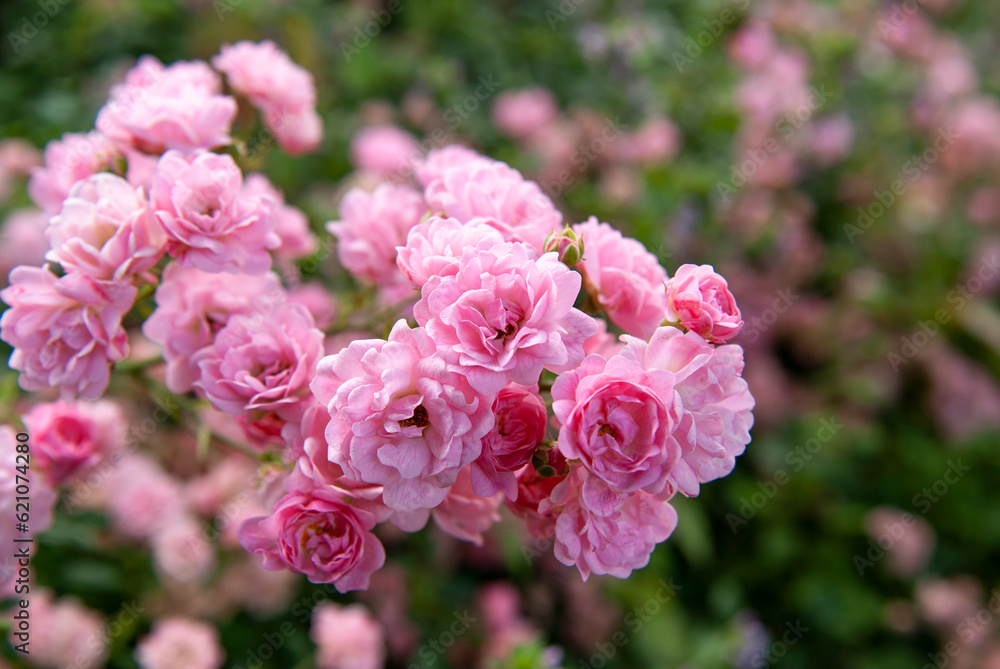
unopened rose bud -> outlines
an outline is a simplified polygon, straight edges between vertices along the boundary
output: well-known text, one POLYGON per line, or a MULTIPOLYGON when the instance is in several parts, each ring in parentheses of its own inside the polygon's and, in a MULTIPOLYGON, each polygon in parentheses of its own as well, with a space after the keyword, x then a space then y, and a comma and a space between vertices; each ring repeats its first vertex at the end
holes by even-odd
POLYGON ((561 262, 572 268, 583 258, 584 250, 584 243, 583 238, 573 231, 571 227, 567 226, 562 231, 549 233, 544 242, 544 252, 557 252, 561 262))

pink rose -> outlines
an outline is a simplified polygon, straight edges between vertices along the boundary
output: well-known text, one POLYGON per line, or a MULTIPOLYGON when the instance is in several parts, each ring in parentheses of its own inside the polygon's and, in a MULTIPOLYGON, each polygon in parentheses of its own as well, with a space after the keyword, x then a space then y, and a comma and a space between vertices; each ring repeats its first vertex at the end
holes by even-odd
POLYGON ((672 435, 679 420, 681 408, 674 396, 674 379, 672 373, 661 370, 646 371, 634 361, 620 355, 607 360, 592 354, 577 368, 559 376, 552 387, 553 411, 562 425, 557 446, 568 460, 580 460, 591 475, 582 491, 587 506, 596 512, 607 513, 607 504, 613 504, 617 496, 642 490, 654 495, 664 492, 671 470, 681 457, 681 447, 672 435))
POLYGON ((219 669, 225 663, 225 653, 221 645, 217 629, 211 624, 187 618, 173 617, 158 619, 147 637, 142 638, 136 646, 135 657, 141 669, 219 669))
POLYGON ((383 669, 385 662, 385 641, 382 629, 377 621, 359 604, 343 606, 330 602, 322 602, 313 609, 310 637, 317 647, 316 665, 318 669, 383 669))
POLYGON ((389 508, 406 512, 439 505, 456 479, 458 471, 481 455, 482 439, 493 426, 492 399, 474 391, 462 373, 449 370, 424 329, 410 329, 402 319, 393 328, 387 340, 356 340, 339 353, 322 359, 311 387, 316 398, 325 405, 331 417, 325 433, 329 446, 329 459, 341 466, 350 479, 384 485, 383 500, 389 508))
POLYGON ((683 333, 672 327, 657 328, 649 343, 632 337, 625 337, 626 347, 621 356, 634 361, 647 371, 665 370, 675 375, 674 391, 684 410, 674 434, 683 451, 682 458, 671 471, 670 479, 684 495, 693 496, 698 494, 700 484, 725 476, 733 470, 736 456, 742 454, 750 440, 749 431, 753 424, 754 400, 742 375, 744 365, 742 348, 736 345, 713 346, 694 332, 683 333))
POLYGON ((725 279, 714 271, 713 266, 684 264, 666 284, 666 319, 700 335, 708 341, 715 343, 725 342, 739 333, 743 325, 740 311, 725 279))
POLYGON ((396 264, 396 247, 405 244, 408 232, 419 223, 427 210, 426 204, 416 190, 408 186, 383 183, 370 193, 356 188, 348 192, 341 201, 339 209, 341 220, 328 222, 327 228, 337 239, 337 251, 341 264, 356 277, 383 286, 399 283, 402 279, 396 264))
POLYGON ((501 390, 493 404, 493 411, 496 423, 491 431, 484 437, 482 454, 470 467, 472 485, 477 494, 488 498, 501 490, 510 500, 517 498, 517 483, 514 473, 530 462, 535 450, 545 438, 548 417, 546 404, 537 391, 537 387, 527 387, 511 384, 501 390))
POLYGON ((409 133, 395 126, 386 125, 362 128, 351 141, 350 152, 352 162, 359 171, 372 173, 385 178, 402 178, 410 176, 414 165, 421 157, 421 150, 413 136, 409 133))
MULTIPOLYGON (((87 608, 74 598, 67 597, 56 600, 53 594, 32 584, 30 604, 31 628, 30 651, 31 667, 65 667, 75 669, 97 669, 105 665, 110 644, 107 625, 100 613, 87 608)), ((17 637, 16 626, 11 626, 10 641, 12 647, 22 643, 17 637)))
POLYGON ((422 187, 426 188, 433 182, 442 178, 445 172, 453 168, 468 165, 481 160, 492 160, 466 147, 459 145, 449 145, 442 148, 431 150, 422 162, 416 166, 415 171, 418 182, 422 187))
POLYGON ((6 287, 9 271, 18 265, 39 266, 45 263, 45 255, 50 248, 45 233, 49 218, 49 214, 34 208, 24 208, 11 211, 0 226, 0 238, 3 242, 0 246, 0 287, 6 287))
POLYGON ((70 403, 59 401, 35 405, 24 417, 24 422, 31 435, 32 456, 35 463, 53 485, 59 485, 75 474, 94 465, 103 457, 123 445, 126 427, 124 418, 118 406, 111 402, 101 401, 94 403, 70 403))
POLYGON ((478 217, 491 219, 491 224, 499 230, 508 241, 525 242, 540 252, 549 233, 561 229, 563 217, 535 182, 526 180, 517 170, 501 162, 481 157, 474 160, 465 160, 445 169, 427 185, 424 196, 432 212, 466 222, 478 217))
POLYGON ((460 259, 466 249, 486 250, 504 241, 502 235, 484 219, 474 219, 465 224, 455 219, 432 216, 409 231, 405 246, 397 246, 397 266, 408 279, 418 286, 422 286, 435 276, 452 276, 457 273, 460 259))
POLYGON ((502 133, 517 139, 526 139, 544 132, 551 123, 555 121, 558 115, 558 103, 551 91, 540 87, 536 87, 515 91, 507 91, 498 96, 493 106, 492 117, 495 124, 502 133))
POLYGON ((467 249, 460 260, 455 276, 432 277, 422 288, 421 299, 414 307, 414 317, 427 331, 443 358, 462 372, 479 392, 493 396, 510 381, 524 385, 536 384, 543 368, 558 372, 573 368, 583 359, 582 342, 598 331, 594 319, 573 307, 580 288, 580 276, 559 262, 556 253, 546 254, 535 261, 524 244, 504 242, 488 250, 467 249))
POLYGON ((126 279, 142 274, 155 266, 163 254, 167 240, 166 234, 151 209, 142 192, 120 177, 106 173, 99 173, 77 183, 63 203, 60 213, 51 219, 47 232, 52 251, 46 254, 46 259, 60 264, 68 271, 80 272, 96 279, 126 279))
POLYGON ((107 136, 97 132, 85 134, 67 133, 58 140, 49 141, 46 145, 44 166, 33 170, 28 189, 31 198, 38 206, 51 214, 58 212, 73 186, 78 182, 96 173, 111 169, 122 153, 107 136))
POLYGON ((131 147, 150 154, 157 154, 167 150, 192 151, 217 147, 231 143, 230 127, 237 113, 237 103, 232 97, 220 95, 221 84, 219 76, 205 63, 200 61, 181 61, 166 67, 156 58, 147 55, 140 58, 136 66, 126 74, 125 82, 112 87, 109 102, 98 112, 96 128, 124 147, 131 147))
POLYGON ((582 491, 590 474, 581 465, 573 469, 568 477, 554 489, 550 497, 539 504, 539 512, 555 517, 555 557, 564 564, 577 567, 584 580, 592 574, 607 574, 620 578, 627 578, 633 570, 645 567, 655 546, 670 537, 677 523, 677 515, 670 504, 642 491, 635 492, 621 498, 611 513, 599 514, 585 507, 582 491))
POLYGON ((46 269, 21 266, 10 273, 11 286, 0 292, 0 298, 11 307, 0 316, 0 337, 15 349, 10 359, 10 368, 22 371, 18 381, 23 389, 32 392, 59 387, 64 397, 78 396, 85 399, 97 399, 107 387, 110 375, 109 364, 123 360, 128 354, 128 337, 120 322, 135 300, 136 288, 125 282, 100 282, 74 271, 59 278, 46 269))
POLYGON ((270 516, 254 518, 244 521, 239 530, 239 541, 245 549, 262 557, 264 569, 288 569, 305 575, 312 583, 331 583, 341 592, 368 588, 370 575, 384 564, 385 554, 381 543, 371 532, 377 519, 369 512, 351 505, 348 496, 338 489, 324 486, 308 488, 304 486, 299 490, 289 493, 279 500, 270 516))
POLYGON ((209 535, 198 521, 186 515, 178 517, 156 531, 152 538, 152 551, 155 570, 162 580, 185 584, 204 584, 212 574, 216 564, 216 555, 214 546, 210 541, 209 535))
POLYGON ((181 486, 154 461, 146 456, 129 453, 118 460, 117 465, 106 479, 109 492, 108 501, 108 514, 117 530, 131 537, 149 539, 167 526, 177 521, 184 512, 184 500, 181 486))
POLYGON ((160 159, 150 192, 153 207, 170 240, 168 251, 185 265, 211 272, 262 274, 272 266, 268 250, 279 248, 281 240, 275 232, 273 201, 255 194, 243 192, 242 174, 231 156, 212 153, 198 153, 187 157, 177 151, 169 151, 160 159))
POLYGON ((567 461, 555 447, 544 450, 539 449, 538 453, 548 461, 543 469, 552 468, 543 476, 531 463, 516 473, 518 489, 516 499, 508 497, 506 501, 508 509, 525 522, 526 528, 533 538, 544 540, 551 539, 554 535, 555 522, 553 517, 539 512, 539 504, 551 495, 553 489, 566 478, 569 469, 567 461))
POLYGON ((280 259, 289 262, 310 256, 318 249, 318 241, 310 230, 308 220, 303 212, 297 208, 286 204, 284 196, 264 175, 256 173, 246 175, 242 194, 271 200, 275 221, 275 231, 280 240, 280 245, 273 253, 280 259))
POLYGON ((286 298, 289 303, 302 305, 309 311, 313 318, 317 328, 325 329, 334 324, 338 316, 339 305, 333 293, 319 281, 312 281, 299 285, 289 290, 286 298))
POLYGON ((483 545, 483 535, 492 525, 500 520, 498 510, 503 501, 503 496, 498 493, 488 496, 482 496, 474 491, 469 469, 465 468, 459 472, 457 479, 442 502, 430 512, 439 527, 448 534, 461 540, 470 542, 478 546, 483 545))
POLYGON ((277 142, 282 149, 290 155, 296 156, 316 151, 322 142, 324 132, 322 119, 313 107, 293 110, 267 110, 264 114, 264 122, 266 127, 273 132, 277 142))
POLYGON ((627 332, 639 337, 648 337, 664 319, 664 283, 668 276, 656 258, 638 241, 624 236, 609 225, 591 217, 587 222, 575 225, 574 230, 585 239, 585 258, 576 266, 583 272, 586 288, 613 322, 627 332))
POLYGON ((142 326, 143 334, 163 347, 163 355, 167 364, 166 385, 173 393, 187 393, 200 376, 200 369, 191 359, 196 351, 210 345, 232 315, 241 314, 254 317, 256 322, 264 322, 287 297, 276 274, 270 273, 259 275, 241 275, 208 273, 176 263, 170 263, 166 267, 155 295, 156 308, 142 326))
POLYGON ((278 306, 268 318, 257 324, 248 316, 238 315, 231 317, 224 328, 217 333, 213 345, 202 349, 193 356, 192 363, 197 364, 201 372, 200 380, 194 384, 201 388, 214 406, 224 412, 256 420, 271 412, 286 420, 298 419, 303 409, 303 402, 310 397, 308 387, 323 351, 323 334, 315 328, 311 314, 301 305, 284 304, 278 306))

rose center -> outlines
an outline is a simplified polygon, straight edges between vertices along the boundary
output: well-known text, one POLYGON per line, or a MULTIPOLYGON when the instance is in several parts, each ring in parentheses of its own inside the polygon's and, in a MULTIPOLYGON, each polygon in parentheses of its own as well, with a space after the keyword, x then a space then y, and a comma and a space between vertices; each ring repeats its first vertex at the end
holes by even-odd
POLYGON ((613 438, 617 438, 617 431, 612 425, 602 424, 598 431, 598 436, 602 436, 609 435, 613 438))
POLYGON ((399 426, 404 428, 414 426, 420 428, 426 427, 429 423, 429 416, 427 410, 422 405, 418 405, 414 410, 412 417, 410 418, 399 421, 399 426))

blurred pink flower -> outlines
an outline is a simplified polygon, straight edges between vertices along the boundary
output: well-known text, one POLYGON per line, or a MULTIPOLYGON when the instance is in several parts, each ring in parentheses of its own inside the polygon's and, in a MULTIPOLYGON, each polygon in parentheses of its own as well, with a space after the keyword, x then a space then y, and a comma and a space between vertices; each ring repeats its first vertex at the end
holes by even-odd
POLYGON ((211 624, 187 618, 174 617, 158 619, 154 624, 148 636, 142 638, 136 646, 135 657, 141 669, 219 669, 225 661, 225 653, 221 645, 217 629, 211 624))
POLYGON ((317 669, 383 669, 385 662, 385 642, 382 628, 361 604, 343 606, 330 602, 322 602, 313 609, 310 637, 318 647, 316 659, 317 669))
POLYGON ((736 336, 743 329, 743 321, 738 307, 725 279, 715 271, 711 265, 699 265, 686 264, 679 267, 674 276, 666 282, 666 320, 679 324, 713 343, 722 343, 736 336))
POLYGON ((114 402, 102 401, 91 403, 59 401, 34 405, 22 419, 32 438, 31 443, 34 463, 54 486, 59 485, 77 473, 91 467, 107 454, 120 448, 124 443, 126 428, 125 420, 118 406, 114 402))
POLYGON ((0 287, 6 287, 9 272, 18 265, 39 266, 45 262, 45 254, 50 249, 45 232, 50 215, 40 210, 32 208, 12 210, 0 225, 0 277, 0 287))
MULTIPOLYGON (((110 642, 103 617, 97 612, 89 609, 73 598, 64 598, 56 600, 54 594, 47 590, 32 587, 30 610, 31 621, 30 662, 33 666, 49 668, 97 669, 103 666, 107 658, 110 642)), ((12 646, 18 644, 13 629, 10 637, 12 646)))
POLYGON ((319 281, 311 281, 297 286, 289 290, 287 296, 287 301, 292 304, 298 304, 304 306, 312 316, 318 329, 325 329, 333 325, 338 315, 339 307, 335 295, 319 281))
POLYGON ((76 183, 96 173, 109 170, 114 167, 117 159, 121 156, 121 152, 108 137, 98 132, 92 132, 87 134, 67 133, 58 140, 51 141, 46 144, 44 166, 33 169, 28 188, 31 198, 38 206, 50 214, 55 214, 61 209, 63 202, 76 183))
MULTIPOLYGON (((23 535, 15 532, 14 522, 17 502, 18 466, 24 464, 24 458, 18 459, 18 446, 27 442, 16 439, 18 432, 6 425, 0 425, 0 485, 0 516, 11 521, 0 527, 0 539, 4 540, 8 546, 15 546, 14 537, 23 535)), ((33 537, 48 529, 52 522, 52 514, 56 499, 56 494, 49 482, 44 477, 32 476, 29 493, 30 514, 27 523, 29 530, 24 537, 33 537)), ((0 584, 5 582, 16 573, 15 560, 10 563, 0 563, 0 584)), ((28 442, 31 448, 34 443, 28 442)))
POLYGON ((161 578, 183 584, 191 583, 202 584, 206 582, 214 569, 216 561, 215 550, 199 522, 183 514, 173 519, 165 525, 154 532, 152 538, 152 547, 154 566, 161 578))
POLYGON ((470 166, 474 163, 481 160, 492 160, 462 145, 453 144, 429 151, 423 161, 417 164, 415 171, 418 182, 422 187, 427 188, 432 182, 442 179, 445 173, 454 168, 460 168, 464 166, 470 166))
POLYGON ((288 154, 295 156, 316 151, 322 142, 324 130, 322 117, 312 108, 306 108, 299 110, 290 111, 282 110, 278 111, 274 110, 264 112, 264 123, 273 132, 280 147, 288 154))
POLYGON ((406 131, 391 125, 365 127, 358 131, 351 141, 350 149, 351 161, 357 170, 374 174, 384 178, 402 179, 411 176, 415 165, 422 159, 421 149, 414 137, 406 131))
POLYGON ((555 121, 558 115, 558 103, 551 91, 540 87, 533 87, 515 91, 507 91, 499 95, 493 105, 492 116, 494 123, 501 132, 516 139, 525 139, 538 134, 545 133, 549 125, 555 121))
POLYGON ((873 510, 868 516, 866 522, 867 533, 882 549, 886 550, 890 569, 899 576, 904 577, 913 576, 925 568, 931 557, 935 544, 935 534, 929 525, 921 518, 891 507, 880 507, 873 510))
POLYGON ((160 467, 157 463, 145 456, 129 453, 118 459, 115 467, 107 477, 109 491, 108 512, 115 528, 129 536, 139 538, 149 538, 179 518, 184 510, 184 500, 180 484, 160 467))
POLYGON ((31 174, 33 168, 38 167, 42 161, 42 154, 33 146, 22 139, 14 138, 0 140, 0 202, 7 200, 10 196, 13 186, 13 180, 31 174))
POLYGON ((288 262, 307 257, 315 253, 318 247, 318 241, 310 230, 308 220, 303 212, 297 208, 286 204, 284 196, 263 174, 253 173, 246 176, 241 194, 271 200, 275 222, 275 232, 281 241, 280 246, 273 251, 276 257, 288 262))

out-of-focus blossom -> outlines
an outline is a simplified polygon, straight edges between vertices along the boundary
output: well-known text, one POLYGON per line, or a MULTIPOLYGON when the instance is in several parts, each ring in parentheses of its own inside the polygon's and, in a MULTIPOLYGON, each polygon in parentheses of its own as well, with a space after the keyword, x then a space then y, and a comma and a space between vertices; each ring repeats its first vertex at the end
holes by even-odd
MULTIPOLYGON (((50 669, 69 667, 76 669, 97 669, 103 666, 108 655, 109 641, 105 622, 100 614, 87 608, 73 598, 64 598, 56 600, 52 592, 32 586, 30 605, 31 634, 28 659, 32 666, 50 669)), ((15 625, 10 636, 12 646, 20 644, 14 635, 15 625)))
POLYGON ((160 468, 158 464, 143 455, 129 454, 122 457, 107 478, 109 491, 108 504, 108 513, 115 527, 125 534, 138 538, 149 538, 179 518, 184 511, 184 501, 179 483, 160 468))
POLYGON ((39 266, 45 262, 45 254, 50 248, 45 233, 49 218, 49 214, 33 208, 25 208, 12 211, 0 225, 0 287, 6 286, 9 272, 18 265, 39 266))
POLYGON ((122 153, 108 137, 98 132, 92 132, 87 134, 68 133, 46 145, 44 165, 33 170, 28 189, 31 198, 39 207, 51 214, 57 213, 74 185, 78 182, 96 173, 110 170, 122 153))
POLYGON ((20 139, 11 138, 0 141, 0 202, 4 201, 10 196, 13 186, 13 181, 19 177, 28 176, 34 168, 41 164, 42 157, 39 151, 29 143, 20 139))
POLYGON ((152 537, 152 546, 154 565, 161 577, 180 583, 205 583, 215 565, 215 551, 206 534, 198 522, 186 516, 179 516, 157 530, 152 537))
POLYGON ((22 418, 31 435, 32 454, 34 462, 53 485, 59 485, 78 472, 94 465, 103 457, 123 445, 126 429, 125 420, 117 404, 107 401, 91 403, 58 401, 36 405, 22 418))
POLYGON ((525 139, 546 131, 547 127, 556 120, 558 113, 558 103, 552 92, 539 86, 516 91, 507 91, 498 96, 493 106, 492 117, 498 129, 509 136, 518 139, 525 139))
POLYGON ((286 204, 284 196, 263 174, 253 173, 246 176, 243 188, 243 194, 272 200, 275 223, 275 232, 281 240, 280 246, 274 250, 275 256, 287 262, 307 257, 316 252, 319 242, 310 230, 308 220, 303 212, 297 208, 286 204))
POLYGON ((351 161, 359 171, 375 174, 381 177, 400 179, 410 176, 422 156, 420 146, 411 134, 395 126, 384 125, 362 128, 352 139, 350 149, 351 161))
POLYGON ((298 286, 288 291, 287 301, 292 304, 298 304, 304 306, 312 316, 317 328, 325 329, 332 325, 337 318, 339 307, 336 299, 331 291, 320 283, 313 281, 298 286))
POLYGON ((318 669, 381 669, 385 663, 385 642, 382 629, 363 606, 359 604, 340 606, 331 602, 323 602, 313 609, 310 637, 318 647, 316 661, 318 669))
POLYGON ((136 647, 135 657, 141 669, 219 669, 225 661, 225 653, 221 645, 217 629, 211 624, 187 618, 162 618, 155 623, 149 635, 140 640, 136 647))
POLYGON ((879 507, 871 512, 866 521, 866 527, 869 537, 886 551, 890 569, 896 574, 903 577, 911 576, 921 571, 929 561, 935 545, 935 535, 930 526, 921 518, 891 507, 879 507))

